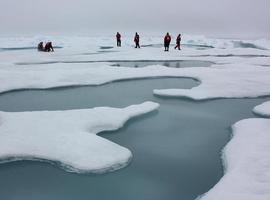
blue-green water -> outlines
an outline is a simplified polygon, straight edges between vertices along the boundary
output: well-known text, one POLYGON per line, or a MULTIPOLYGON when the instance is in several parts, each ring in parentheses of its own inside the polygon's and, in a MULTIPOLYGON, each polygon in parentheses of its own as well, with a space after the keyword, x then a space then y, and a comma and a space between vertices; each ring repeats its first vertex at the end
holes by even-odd
POLYGON ((173 88, 189 88, 198 84, 191 79, 164 78, 160 79, 151 79, 116 82, 100 86, 63 88, 48 90, 30 90, 11 92, 0 95, 0 111, 60 110, 88 108, 99 106, 123 107, 129 105, 151 100, 161 104, 159 111, 129 121, 124 128, 118 131, 100 134, 104 137, 130 149, 133 153, 133 159, 129 166, 116 172, 101 175, 68 173, 50 164, 38 162, 26 161, 13 162, 0 165, 0 200, 86 200, 106 200, 110 199, 121 200, 180 200, 193 200, 199 195, 209 190, 223 175, 222 163, 220 157, 221 150, 228 141, 231 133, 230 126, 237 121, 249 117, 254 117, 251 111, 254 106, 265 101, 270 98, 250 99, 225 99, 197 102, 185 99, 178 99, 160 98, 152 95, 152 89, 173 88))
MULTIPOLYGON (((215 63, 209 61, 205 61, 195 60, 196 61, 188 60, 158 60, 160 61, 154 60, 134 60, 126 61, 118 60, 94 61, 90 60, 82 61, 75 60, 73 61, 54 61, 34 62, 24 62, 14 63, 17 65, 37 65, 35 64, 44 65, 62 63, 66 63, 72 64, 72 63, 76 64, 85 63, 93 63, 108 62, 112 62, 111 66, 133 67, 143 67, 151 65, 162 65, 168 67, 180 68, 185 67, 210 67, 210 66, 215 63)), ((93 53, 84 53, 83 55, 101 54, 113 52, 114 51, 110 51, 106 50, 107 51, 100 51, 93 53)))
POLYGON ((198 61, 184 60, 177 60, 171 61, 173 60, 163 61, 154 61, 149 60, 147 61, 114 61, 114 65, 113 63, 112 66, 133 67, 144 67, 152 65, 160 65, 168 67, 176 68, 191 67, 210 67, 210 66, 215 63, 208 61, 202 61, 196 60, 198 61))

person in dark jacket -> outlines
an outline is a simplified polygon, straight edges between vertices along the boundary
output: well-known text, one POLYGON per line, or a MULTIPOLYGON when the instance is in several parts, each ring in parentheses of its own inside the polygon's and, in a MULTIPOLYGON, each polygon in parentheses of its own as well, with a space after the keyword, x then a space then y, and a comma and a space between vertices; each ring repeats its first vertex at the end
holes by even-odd
POLYGON ((170 41, 171 43, 171 37, 169 33, 167 33, 164 38, 164 43, 165 51, 169 51, 170 41))
POLYGON ((134 39, 135 44, 135 48, 140 48, 140 43, 139 45, 140 39, 140 37, 136 31, 134 39))
POLYGON ((44 51, 43 42, 40 42, 38 45, 37 49, 39 50, 37 51, 44 51))
POLYGON ((121 47, 121 35, 118 31, 116 35, 117 44, 117 47, 121 47))
POLYGON ((181 34, 179 34, 176 40, 176 44, 175 49, 179 48, 177 49, 180 50, 181 50, 181 45, 180 47, 181 43, 181 34))
POLYGON ((45 52, 52 52, 50 51, 54 52, 54 49, 52 45, 52 42, 47 42, 44 49, 45 52))

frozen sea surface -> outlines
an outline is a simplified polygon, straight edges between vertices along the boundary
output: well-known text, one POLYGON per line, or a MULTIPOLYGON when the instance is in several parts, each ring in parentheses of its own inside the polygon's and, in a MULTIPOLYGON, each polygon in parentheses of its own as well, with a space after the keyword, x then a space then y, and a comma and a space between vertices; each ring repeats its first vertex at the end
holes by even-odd
POLYGON ((197 102, 191 100, 159 98, 152 95, 151 91, 155 88, 164 88, 177 86, 183 88, 190 88, 198 84, 191 79, 163 78, 161 79, 151 79, 116 82, 100 86, 78 87, 54 89, 50 90, 28 90, 5 93, 0 96, 0 109, 6 111, 44 110, 92 108, 98 106, 104 106, 121 107, 149 100, 157 102, 161 104, 159 111, 130 121, 123 129, 114 132, 102 133, 101 136, 130 149, 133 154, 133 160, 127 168, 116 172, 100 175, 82 175, 66 173, 53 165, 28 161, 22 161, 0 165, 0 199, 10 200, 14 199, 29 200, 36 199, 69 200, 97 199, 101 200, 114 199, 128 199, 132 200, 143 199, 153 200, 176 199, 194 200, 197 196, 206 192, 217 183, 223 174, 222 162, 220 158, 221 151, 230 138, 230 126, 236 121, 249 117, 254 117, 251 111, 254 106, 265 101, 268 98, 256 99, 232 99, 197 102))
MULTIPOLYGON (((245 179, 250 177, 250 173, 243 164, 244 170, 228 179, 229 172, 219 181, 223 174, 221 159, 221 151, 230 138, 232 124, 240 120, 255 116, 252 112, 253 107, 262 103, 253 110, 264 116, 269 116, 267 98, 206 100, 197 102, 180 98, 171 98, 152 96, 153 89, 186 88, 197 86, 198 82, 189 79, 163 78, 114 82, 100 86, 78 87, 70 87, 47 90, 28 90, 9 92, 0 95, 0 110, 12 112, 38 110, 64 110, 88 108, 103 106, 122 107, 151 100, 162 104, 159 111, 129 121, 128 125, 122 129, 114 132, 105 132, 100 135, 131 150, 134 156, 133 160, 127 168, 113 173, 98 175, 80 175, 67 173, 52 165, 38 162, 24 161, 0 165, 0 199, 80 199, 178 199, 191 200, 209 191, 203 198, 208 200, 209 197, 216 200, 218 194, 232 195, 231 188, 239 198, 239 192, 244 191, 241 195, 245 200, 253 197, 267 199, 269 182, 261 172, 269 172, 264 169, 266 162, 254 163, 252 159, 246 162, 252 166, 255 187, 248 191, 248 197, 245 191, 250 185, 245 179), (236 185, 240 182, 232 181, 239 176, 243 176, 238 178, 244 185, 236 185)), ((89 85, 89 79, 101 78, 98 73, 85 74, 80 67, 85 63, 94 69, 100 67, 104 61, 112 61, 118 66, 131 67, 121 69, 107 65, 101 72, 105 79, 104 83, 117 80, 118 75, 125 71, 133 71, 128 77, 132 78, 134 72, 148 70, 145 66, 152 62, 160 62, 159 64, 172 68, 150 67, 148 73, 161 70, 175 72, 180 71, 193 72, 187 76, 201 81, 206 87, 200 91, 194 91, 194 96, 204 94, 204 100, 210 97, 204 93, 213 92, 212 97, 252 97, 269 95, 269 70, 260 66, 270 66, 270 40, 263 39, 255 40, 210 39, 203 36, 195 36, 183 35, 183 50, 163 53, 161 37, 142 37, 142 50, 133 49, 133 38, 126 38, 122 48, 115 48, 112 39, 108 37, 44 37, 0 38, 0 65, 3 85, 7 85, 9 89, 36 88, 47 88, 48 83, 55 88, 57 81, 49 79, 58 74, 52 72, 40 86, 35 83, 41 81, 39 70, 45 74, 49 68, 54 72, 65 73, 64 67, 71 71, 60 77, 61 86, 76 85, 83 79, 89 85), (62 48, 51 54, 37 52, 33 49, 40 40, 53 40, 55 45, 62 48), (171 69, 197 65, 211 65, 211 67, 188 69, 171 69), (33 73, 33 77, 12 70, 20 68, 24 72, 33 73), (78 78, 72 79, 76 69, 82 73, 75 74, 78 78), (101 62, 93 65, 89 62, 101 62), (70 84, 71 79, 76 82, 70 84), (218 65, 212 65, 212 61, 218 65), (130 69, 134 67, 141 69, 130 69)), ((254 157, 265 156, 265 161, 269 160, 267 155, 268 141, 257 137, 256 130, 251 129, 250 120, 242 120, 253 141, 260 141, 252 146, 261 153, 254 157), (261 140, 265 143, 265 148, 259 146, 261 140)), ((161 92, 170 96, 182 96, 181 90, 155 90, 156 94, 161 92)), ((241 131, 235 135, 242 135, 238 141, 244 142, 243 136, 246 131, 241 131)), ((254 119, 254 121, 264 121, 268 129, 268 120, 254 119)), ((229 164, 235 165, 236 161, 230 160, 229 164)), ((269 131, 264 131, 265 139, 269 131)), ((243 155, 249 155, 242 149, 243 155)))

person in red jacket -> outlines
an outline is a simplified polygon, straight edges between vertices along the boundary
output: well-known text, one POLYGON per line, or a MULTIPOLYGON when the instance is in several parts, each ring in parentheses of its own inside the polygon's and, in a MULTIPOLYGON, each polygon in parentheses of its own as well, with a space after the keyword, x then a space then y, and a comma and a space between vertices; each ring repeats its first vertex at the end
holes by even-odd
POLYGON ((50 51, 54 52, 54 49, 52 45, 52 42, 47 42, 44 48, 44 51, 47 52, 52 52, 50 51))
POLYGON ((121 35, 118 31, 116 35, 117 44, 117 47, 121 47, 121 35))
POLYGON ((181 34, 179 34, 176 40, 176 44, 175 49, 179 48, 177 49, 180 50, 181 50, 181 46, 180 48, 181 42, 181 34))
POLYGON ((136 31, 134 39, 135 44, 135 48, 140 48, 140 43, 139 45, 140 39, 140 37, 136 31))
POLYGON ((169 51, 170 41, 171 43, 171 37, 169 33, 167 33, 164 38, 164 43, 165 51, 169 51))
POLYGON ((43 42, 41 42, 39 43, 37 49, 38 47, 38 51, 44 51, 43 42))

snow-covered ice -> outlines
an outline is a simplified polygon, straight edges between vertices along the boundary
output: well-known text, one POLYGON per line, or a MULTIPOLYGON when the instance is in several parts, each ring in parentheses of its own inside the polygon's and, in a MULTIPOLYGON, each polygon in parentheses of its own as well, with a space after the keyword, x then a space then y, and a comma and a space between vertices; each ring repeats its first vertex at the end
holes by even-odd
MULTIPOLYGON (((203 36, 193 36, 183 35, 184 48, 181 52, 173 50, 165 54, 162 49, 162 36, 154 37, 142 37, 142 50, 131 48, 133 44, 132 38, 124 37, 123 48, 110 48, 115 46, 113 37, 100 37, 96 38, 82 37, 61 37, 0 38, 0 92, 23 89, 41 89, 57 87, 81 85, 99 85, 113 81, 131 79, 157 77, 186 77, 198 80, 199 85, 191 89, 170 88, 161 90, 157 87, 153 94, 162 96, 183 97, 199 100, 218 98, 233 98, 256 97, 270 95, 270 40, 263 39, 255 40, 210 39, 203 36), (212 67, 180 68, 170 68, 158 65, 141 68, 112 67, 107 61, 117 61, 120 60, 133 61, 158 60, 200 60, 213 62, 212 67), (64 47, 51 54, 38 52, 31 50, 40 40, 46 41, 51 39, 57 46, 64 47), (82 62, 94 62, 98 61, 101 63, 79 63, 82 62), (29 50, 15 49, 24 47, 29 50), (7 48, 15 48, 12 52, 7 48), (109 50, 101 49, 108 46, 109 50)), ((121 127, 130 118, 157 109, 158 104, 149 102, 143 104, 122 109, 108 108, 99 108, 80 110, 65 111, 10 113, 0 112, 0 157, 5 161, 21 159, 41 159, 64 163, 65 167, 73 171, 85 171, 98 172, 117 169, 126 165, 131 157, 131 152, 127 149, 95 135, 104 130, 114 130, 121 127)), ((200 198, 204 200, 270 200, 270 161, 268 153, 270 149, 270 119, 255 118, 242 120, 233 125, 233 138, 224 149, 223 158, 226 170, 224 176, 213 189, 200 198)), ((265 117, 270 117, 270 103, 267 102, 254 108, 254 112, 265 117)))
POLYGON ((162 37, 142 37, 142 44, 150 46, 138 50, 131 47, 133 44, 133 39, 125 37, 122 48, 114 48, 114 37, 101 37, 97 38, 85 37, 59 37, 9 38, 0 38, 2 48, 13 47, 32 46, 41 40, 54 40, 56 45, 64 47, 52 53, 37 52, 33 50, 15 51, 0 51, 0 92, 6 92, 11 90, 26 89, 32 88, 39 89, 68 86, 91 85, 99 85, 113 81, 138 78, 161 77, 188 77, 201 81, 200 85, 189 90, 178 89, 177 86, 163 90, 155 89, 153 94, 165 96, 187 97, 197 100, 213 98, 231 98, 254 97, 270 95, 270 89, 266 86, 270 84, 270 52, 269 50, 270 44, 269 40, 244 41, 238 40, 211 39, 201 36, 192 37, 184 34, 183 39, 183 44, 209 47, 204 49, 196 48, 184 47, 182 51, 177 51, 173 50, 167 53, 162 50, 162 37), (215 62, 211 67, 200 68, 176 69, 158 66, 149 66, 144 68, 136 69, 121 67, 113 67, 106 63, 79 63, 83 62, 108 61, 116 61, 118 60, 195 60, 201 60, 215 62), (105 50, 100 52, 101 47, 109 47, 113 49, 105 50), (239 42, 242 46, 234 45, 239 42))
MULTIPOLYGON (((123 36, 123 47, 119 48, 115 48, 115 44, 114 35, 107 37, 43 37, 9 38, 0 38, 0 63, 2 64, 11 65, 15 63, 30 63, 63 62, 86 61, 122 60, 191 60, 195 59, 208 60, 223 63, 231 63, 231 59, 236 59, 237 63, 246 62, 247 58, 241 57, 246 55, 263 57, 266 60, 270 61, 270 50, 270 40, 257 40, 253 41, 235 40, 211 39, 201 36, 191 36, 183 34, 183 45, 187 45, 180 52, 172 49, 169 53, 164 53, 162 46, 162 35, 158 36, 141 36, 141 43, 142 47, 140 50, 132 48, 133 44, 133 36, 129 37, 123 36), (4 49, 13 48, 35 48, 39 41, 47 41, 49 40, 53 41, 56 46, 64 47, 61 49, 57 49, 53 54, 49 54, 41 52, 35 52, 33 49, 21 51, 8 51, 4 49), (245 45, 235 46, 236 42, 243 44, 253 44, 243 48, 245 45), (101 47, 108 47, 113 49, 105 50, 101 47), (237 58, 233 58, 230 56, 237 56, 237 58)), ((255 59, 258 61, 261 59, 255 59)))
MULTIPOLYGON (((270 119, 256 118, 251 118, 240 121, 233 125, 233 137, 224 149, 223 158, 225 165, 225 176, 220 180, 216 186, 199 199, 202 200, 270 200, 270 158, 269 154, 270 150, 270 119)), ((256 113, 270 116, 269 102, 268 102, 259 106, 254 109, 256 113)))
POLYGON ((220 67, 216 65, 216 68, 210 68, 206 69, 202 68, 196 70, 190 68, 185 71, 189 73, 189 77, 193 77, 201 81, 200 85, 191 89, 176 89, 154 90, 154 93, 161 96, 184 97, 193 98, 191 99, 199 100, 217 98, 233 98, 252 97, 265 96, 270 94, 269 88, 270 80, 269 82, 270 72, 269 68, 265 67, 244 65, 238 64, 228 65, 220 67))
POLYGON ((270 101, 269 101, 267 102, 266 102, 260 105, 256 106, 253 110, 253 112, 254 112, 259 115, 267 117, 270 117, 270 101))
POLYGON ((133 105, 122 109, 118 108, 100 107, 91 109, 60 111, 48 111, 26 112, 11 113, 5 112, 0 112, 0 157, 2 162, 7 162, 24 159, 29 160, 39 160, 52 161, 56 163, 60 163, 66 170, 77 172, 93 172, 97 173, 119 169, 127 165, 132 156, 131 152, 127 149, 121 146, 96 135, 103 131, 115 130, 121 128, 128 119, 153 111, 159 107, 158 103, 150 102, 146 102, 138 105, 133 105))
POLYGON ((216 98, 231 98, 254 97, 270 95, 270 68, 266 67, 242 64, 213 65, 212 67, 180 68, 170 68, 162 66, 151 66, 140 68, 112 67, 105 63, 89 63, 87 64, 62 64, 46 65, 24 66, 17 66, 5 68, 0 68, 0 92, 4 92, 12 90, 25 89, 31 88, 40 89, 64 86, 85 85, 99 85, 113 81, 131 79, 155 77, 187 77, 199 80, 201 83, 200 85, 191 89, 176 89, 154 90, 154 94, 162 96, 185 97, 191 98, 197 100, 216 98))
MULTIPOLYGON (((115 34, 113 33, 109 35, 88 36, 84 35, 76 36, 32 36, 24 37, 26 36, 18 37, 0 37, 0 48, 5 48, 28 47, 36 47, 37 43, 41 41, 53 41, 55 45, 59 46, 68 47, 73 46, 78 47, 103 46, 108 46, 115 45, 115 34)), ((207 47, 219 49, 247 48, 270 49, 270 40, 266 39, 248 40, 232 39, 209 38, 202 35, 189 35, 182 33, 182 44, 189 45, 193 45, 199 47, 207 47)), ((164 35, 157 33, 141 33, 141 44, 145 46, 162 44, 164 35)), ((123 38, 123 46, 130 46, 134 45, 133 38, 134 34, 122 34, 123 38)), ((172 33, 173 41, 176 39, 176 34, 172 33)))

